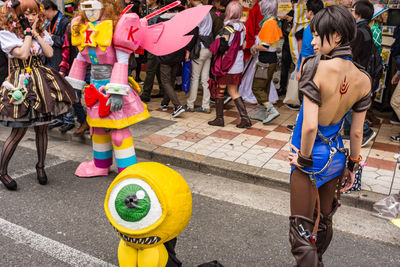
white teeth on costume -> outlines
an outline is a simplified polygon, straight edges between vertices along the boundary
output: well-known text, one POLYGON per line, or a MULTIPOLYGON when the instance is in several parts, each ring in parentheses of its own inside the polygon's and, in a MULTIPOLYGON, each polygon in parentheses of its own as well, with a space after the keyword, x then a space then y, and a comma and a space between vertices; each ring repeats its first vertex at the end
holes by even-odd
POLYGON ((121 233, 115 228, 114 228, 115 230, 122 239, 127 242, 138 244, 145 244, 150 245, 158 243, 158 242, 162 239, 156 236, 149 237, 145 238, 135 238, 129 237, 121 233))

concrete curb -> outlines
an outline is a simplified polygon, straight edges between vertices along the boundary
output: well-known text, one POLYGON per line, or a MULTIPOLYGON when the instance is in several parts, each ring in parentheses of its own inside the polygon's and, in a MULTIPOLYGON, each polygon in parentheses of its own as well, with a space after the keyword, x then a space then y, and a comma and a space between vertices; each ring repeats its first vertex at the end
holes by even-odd
MULTIPOLYGON (((135 139, 135 148, 137 156, 142 157, 146 159, 189 169, 221 176, 242 182, 254 184, 282 190, 289 191, 289 175, 280 171, 264 169, 265 168, 251 166, 244 164, 218 159, 174 149, 146 143, 135 139)), ((363 191, 359 192, 354 192, 350 194, 343 194, 341 197, 344 205, 351 206, 368 210, 372 210, 373 204, 377 201, 387 196, 386 195, 369 191, 363 191)), ((56 130, 49 130, 49 136, 69 141, 78 142, 91 145, 90 135, 86 135, 81 137, 73 137, 71 132, 63 134, 56 130)))

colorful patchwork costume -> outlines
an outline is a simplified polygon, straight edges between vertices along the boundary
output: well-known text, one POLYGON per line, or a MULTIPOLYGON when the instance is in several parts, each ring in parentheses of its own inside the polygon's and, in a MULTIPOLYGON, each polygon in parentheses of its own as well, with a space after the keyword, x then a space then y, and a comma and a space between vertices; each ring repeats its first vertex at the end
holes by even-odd
MULTIPOLYGON (((82 17, 78 17, 72 21, 72 33, 71 44, 79 48, 79 53, 73 64, 67 79, 74 88, 80 90, 85 86, 84 77, 87 64, 91 64, 91 85, 85 88, 85 99, 87 107, 87 121, 91 128, 94 156, 94 161, 81 163, 74 174, 80 177, 90 177, 107 175, 112 162, 112 152, 113 148, 119 173, 125 168, 136 163, 136 158, 132 135, 127 127, 131 125, 146 119, 150 116, 146 106, 141 101, 137 92, 128 85, 128 56, 140 46, 153 54, 162 55, 170 53, 186 45, 191 40, 192 36, 183 36, 196 26, 196 21, 200 20, 211 7, 206 6, 194 12, 181 12, 179 18, 147 27, 147 20, 155 14, 151 14, 142 20, 134 13, 127 13, 123 12, 114 29, 114 20, 100 20, 100 10, 110 2, 115 3, 111 0, 95 1, 90 0, 81 3, 81 9, 86 12, 85 16, 93 18, 83 24, 79 24, 82 17), (190 23, 183 22, 190 18, 190 23), (78 32, 75 27, 80 27, 78 32), (170 40, 174 40, 173 44, 170 40)), ((170 5, 176 6, 179 2, 170 5)))
MULTIPOLYGON (((82 163, 76 171, 76 175, 83 177, 88 177, 108 174, 108 169, 112 164, 112 149, 114 152, 119 172, 131 165, 136 163, 136 158, 132 135, 128 127, 133 124, 146 119, 150 116, 145 105, 141 101, 136 91, 131 89, 128 83, 128 66, 129 52, 115 49, 121 39, 114 36, 112 20, 90 22, 82 26, 79 35, 73 31, 71 41, 80 51, 72 66, 68 79, 72 86, 77 89, 83 86, 87 64, 91 64, 91 85, 85 89, 85 99, 87 107, 87 121, 91 128, 94 156, 94 161, 82 163), (106 94, 111 88, 114 94, 122 94, 124 103, 121 110, 110 112, 110 106, 105 105, 108 99, 106 94)), ((71 27, 74 27, 74 20, 71 27)))

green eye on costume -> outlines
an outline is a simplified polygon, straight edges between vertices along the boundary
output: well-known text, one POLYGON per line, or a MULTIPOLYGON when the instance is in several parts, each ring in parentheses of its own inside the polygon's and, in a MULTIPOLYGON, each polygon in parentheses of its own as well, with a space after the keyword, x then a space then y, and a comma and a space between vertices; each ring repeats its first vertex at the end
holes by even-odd
POLYGON ((119 191, 115 200, 115 208, 119 216, 124 220, 130 222, 135 222, 139 221, 145 217, 148 213, 150 209, 151 205, 151 201, 145 189, 143 189, 140 185, 134 184, 128 184, 119 191))

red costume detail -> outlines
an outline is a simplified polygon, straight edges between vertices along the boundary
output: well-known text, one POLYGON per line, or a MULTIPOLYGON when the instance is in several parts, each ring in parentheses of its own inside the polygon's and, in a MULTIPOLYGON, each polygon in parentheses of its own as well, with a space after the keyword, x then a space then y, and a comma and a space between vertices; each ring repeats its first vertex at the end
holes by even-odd
POLYGON ((139 30, 140 29, 136 28, 133 30, 132 31, 133 26, 130 26, 127 40, 130 41, 128 40, 132 40, 133 43, 134 39, 133 34, 139 30))
POLYGON ((111 105, 106 106, 107 100, 108 102, 108 97, 97 90, 95 86, 91 84, 91 85, 85 88, 85 100, 86 106, 90 107, 97 103, 97 101, 100 101, 99 106, 99 115, 100 117, 104 117, 108 116, 111 112, 110 109, 111 105))
POLYGON ((91 36, 94 31, 90 29, 87 29, 86 33, 86 37, 85 42, 87 44, 92 44, 91 36))
POLYGON ((246 46, 244 52, 244 60, 246 61, 251 56, 250 52, 250 48, 255 44, 256 37, 258 34, 260 30, 260 28, 259 24, 262 20, 264 18, 261 13, 260 8, 258 1, 257 2, 251 9, 250 9, 248 18, 245 24, 246 30, 246 46))
POLYGON ((71 47, 68 38, 68 31, 65 32, 65 37, 64 42, 62 46, 62 60, 60 64, 60 71, 64 73, 67 73, 70 68, 70 51, 71 47))
POLYGON ((344 94, 346 94, 349 88, 349 82, 348 84, 347 80, 345 75, 344 80, 341 86, 340 91, 341 97, 344 94))

